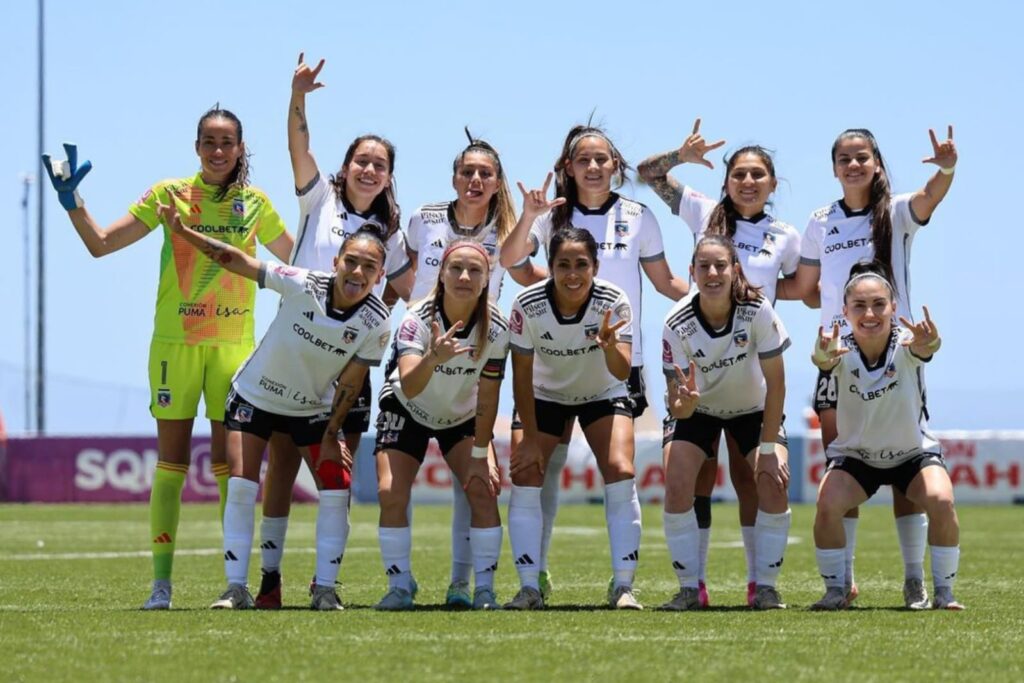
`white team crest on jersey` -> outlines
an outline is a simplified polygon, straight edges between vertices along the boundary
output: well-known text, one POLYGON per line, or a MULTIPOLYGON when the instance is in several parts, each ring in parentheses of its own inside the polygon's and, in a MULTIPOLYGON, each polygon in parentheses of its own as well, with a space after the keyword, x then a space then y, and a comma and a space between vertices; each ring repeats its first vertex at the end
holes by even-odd
POLYGON ((735 332, 733 336, 733 341, 735 345, 739 348, 744 348, 747 344, 749 340, 748 333, 744 330, 740 330, 735 332))

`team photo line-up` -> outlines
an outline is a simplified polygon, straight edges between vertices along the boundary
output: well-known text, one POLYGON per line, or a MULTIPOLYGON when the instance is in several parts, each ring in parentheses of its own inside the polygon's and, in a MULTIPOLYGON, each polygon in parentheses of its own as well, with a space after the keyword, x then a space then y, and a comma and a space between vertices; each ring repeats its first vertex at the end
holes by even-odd
POLYGON ((905 607, 963 609, 951 592, 959 563, 959 531, 951 484, 938 443, 926 426, 924 369, 942 342, 926 307, 916 321, 910 306, 911 242, 952 186, 957 157, 951 125, 944 140, 930 130, 934 175, 916 192, 894 195, 877 141, 867 129, 846 129, 833 142, 830 159, 843 196, 813 213, 803 235, 766 212, 777 183, 772 155, 760 146, 745 146, 726 157, 720 199, 708 198, 670 173, 679 165, 714 167, 707 156, 726 142, 704 140, 698 118, 681 146, 646 158, 635 171, 688 227, 696 240, 687 274, 672 271, 652 210, 617 193, 631 168, 603 129, 588 124, 571 127, 547 179, 532 190, 519 181, 519 212, 497 149, 473 135, 451 164, 455 199, 419 207, 402 230, 395 188, 395 147, 384 137, 365 134, 351 141, 335 174, 325 174, 311 150, 305 99, 318 89, 323 60, 311 67, 301 55, 291 83, 287 138, 300 215, 293 237, 265 194, 251 185, 242 122, 219 104, 200 117, 195 143, 201 169, 192 176, 157 182, 109 226, 96 222, 77 191, 91 164, 65 143, 66 160, 42 158, 58 198, 80 238, 95 258, 125 248, 162 226, 163 242, 149 375, 159 454, 149 503, 154 581, 143 610, 170 609, 172 567, 193 425, 202 396, 212 433, 212 461, 219 489, 227 588, 212 608, 281 608, 281 572, 293 483, 304 460, 319 490, 312 609, 341 610, 337 581, 348 537, 352 456, 371 424, 369 368, 387 358, 375 422, 380 552, 388 585, 378 610, 412 610, 418 588, 411 566, 411 488, 433 437, 453 472, 452 575, 445 604, 472 609, 542 609, 555 591, 548 553, 569 437, 577 420, 604 480, 604 506, 611 553, 610 608, 641 610, 633 586, 641 539, 641 512, 634 480, 634 421, 647 407, 642 348, 641 271, 660 294, 676 302, 661 326, 665 396, 663 529, 679 590, 661 608, 680 612, 709 606, 705 575, 720 435, 724 433, 746 555, 749 607, 785 608, 777 586, 790 528, 783 355, 792 343, 773 303, 793 299, 822 311, 817 339, 801 342, 820 371, 813 394, 829 465, 818 492, 813 540, 825 593, 812 609, 843 610, 858 596, 853 564, 858 506, 889 484, 903 562, 905 607), (498 501, 501 484, 492 437, 508 355, 514 399, 507 530, 521 589, 507 602, 498 601, 493 584, 504 537, 498 501), (261 586, 254 599, 247 583, 263 454, 269 445, 260 524, 261 586), (262 340, 254 341, 253 305, 256 285, 279 293, 280 305, 262 340), (522 288, 506 314, 496 306, 506 272, 522 288), (925 547, 930 547, 933 596, 925 587, 925 547), (402 320, 390 319, 398 298, 408 303, 402 320), (258 240, 278 261, 255 258, 258 240))

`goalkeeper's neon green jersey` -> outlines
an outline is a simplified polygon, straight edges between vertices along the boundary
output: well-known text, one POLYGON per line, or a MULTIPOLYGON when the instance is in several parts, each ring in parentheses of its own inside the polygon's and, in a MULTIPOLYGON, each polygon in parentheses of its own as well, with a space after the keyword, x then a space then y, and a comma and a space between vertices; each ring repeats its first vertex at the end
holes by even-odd
MULTIPOLYGON (((155 317, 154 340, 193 345, 254 344, 253 315, 255 283, 225 270, 164 225, 164 242, 161 254, 161 270, 155 317)), ((157 199, 166 204, 170 193, 184 224, 207 236, 232 245, 251 255, 256 255, 255 239, 266 245, 284 233, 285 225, 264 193, 251 187, 230 189, 221 201, 214 201, 219 187, 205 183, 198 172, 194 177, 161 181, 152 186, 140 199, 129 207, 129 212, 152 230, 162 224, 157 211, 157 199)))

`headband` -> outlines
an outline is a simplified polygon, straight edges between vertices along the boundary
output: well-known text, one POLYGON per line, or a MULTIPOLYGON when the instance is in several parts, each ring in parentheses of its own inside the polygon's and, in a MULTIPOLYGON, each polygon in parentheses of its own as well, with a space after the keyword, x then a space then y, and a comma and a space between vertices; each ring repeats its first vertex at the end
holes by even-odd
POLYGON ((451 243, 445 250, 443 253, 441 261, 444 263, 453 251, 460 248, 471 248, 477 251, 484 259, 490 270, 490 256, 484 248, 479 243, 471 241, 465 240, 451 243))
POLYGON ((892 286, 885 277, 878 273, 872 272, 864 272, 856 275, 849 280, 845 286, 845 290, 848 291, 857 281, 868 278, 872 278, 877 279, 883 282, 892 296, 893 292, 893 288, 892 286))
POLYGON ((611 150, 615 150, 616 148, 609 138, 600 130, 596 128, 586 128, 571 139, 568 148, 570 157, 572 156, 578 143, 585 137, 597 137, 604 140, 608 145, 611 150))

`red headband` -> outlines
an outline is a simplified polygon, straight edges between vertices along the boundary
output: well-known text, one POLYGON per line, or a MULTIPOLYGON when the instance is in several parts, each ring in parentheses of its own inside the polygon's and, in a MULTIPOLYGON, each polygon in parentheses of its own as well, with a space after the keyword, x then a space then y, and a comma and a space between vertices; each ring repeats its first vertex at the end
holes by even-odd
POLYGON ((449 245, 443 253, 441 261, 445 262, 449 256, 454 250, 465 247, 474 249, 482 256, 490 269, 490 256, 484 248, 479 243, 471 241, 458 241, 449 245))

